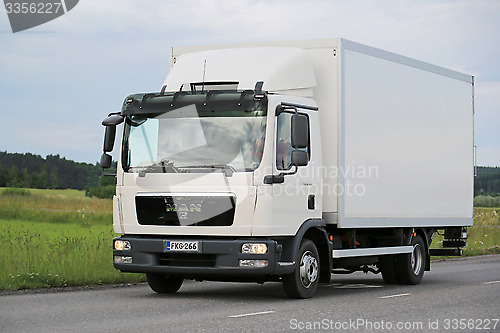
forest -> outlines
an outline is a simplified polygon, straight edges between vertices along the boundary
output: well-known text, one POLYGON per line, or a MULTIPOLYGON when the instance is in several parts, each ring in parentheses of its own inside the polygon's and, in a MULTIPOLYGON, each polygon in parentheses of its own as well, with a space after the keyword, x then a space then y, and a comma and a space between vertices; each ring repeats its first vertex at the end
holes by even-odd
POLYGON ((482 195, 500 196, 500 167, 477 167, 477 175, 475 178, 474 192, 475 196, 482 195))
POLYGON ((44 158, 42 156, 29 153, 22 154, 14 153, 0 152, 0 187, 34 188, 43 189, 70 189, 85 190, 90 196, 95 195, 99 197, 110 197, 114 191, 114 177, 101 177, 101 169, 98 163, 92 164, 72 161, 58 155, 49 155, 44 158))

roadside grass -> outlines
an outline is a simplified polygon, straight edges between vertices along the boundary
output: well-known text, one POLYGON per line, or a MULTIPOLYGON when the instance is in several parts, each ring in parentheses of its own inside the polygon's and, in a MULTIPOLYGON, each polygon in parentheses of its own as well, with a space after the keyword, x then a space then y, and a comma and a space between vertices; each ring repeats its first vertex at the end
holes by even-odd
POLYGON ((83 191, 69 190, 45 190, 23 189, 12 189, 4 188, 0 190, 0 218, 8 220, 17 220, 37 222, 66 223, 75 223, 92 225, 102 223, 112 223, 112 201, 108 199, 90 198, 85 196, 83 191))
POLYGON ((108 199, 87 198, 83 191, 61 190, 5 189, 0 189, 0 232, 2 243, 0 247, 0 290, 12 290, 29 288, 71 286, 93 284, 122 283, 133 283, 146 280, 142 274, 124 274, 114 269, 112 257, 112 239, 115 235, 112 226, 112 201, 108 199))
MULTIPOLYGON (((463 255, 466 256, 474 256, 488 254, 500 254, 500 208, 476 208, 474 210, 474 225, 468 228, 469 234, 468 247, 464 248, 463 255)), ((431 248, 440 248, 442 245, 443 237, 439 235, 436 235, 433 241, 431 248)), ((447 257, 432 257, 436 259, 447 257)))
POLYGON ((468 247, 464 249, 464 255, 469 256, 488 254, 500 254, 500 208, 474 208, 474 226, 469 228, 469 238, 468 247))
POLYGON ((11 221, 1 219, 0 224, 0 233, 3 239, 0 249, 0 289, 10 290, 30 288, 67 286, 74 285, 138 282, 143 280, 143 276, 134 274, 123 274, 113 268, 111 243, 114 235, 111 225, 107 224, 88 225, 47 223, 43 222, 11 221))
POLYGON ((47 196, 71 197, 78 198, 85 198, 85 191, 80 190, 68 189, 27 189, 30 193, 35 194, 47 196))
POLYGON ((35 194, 47 196, 74 197, 83 198, 86 196, 85 191, 72 189, 44 189, 22 188, 0 187, 0 194, 17 195, 28 195, 35 194))

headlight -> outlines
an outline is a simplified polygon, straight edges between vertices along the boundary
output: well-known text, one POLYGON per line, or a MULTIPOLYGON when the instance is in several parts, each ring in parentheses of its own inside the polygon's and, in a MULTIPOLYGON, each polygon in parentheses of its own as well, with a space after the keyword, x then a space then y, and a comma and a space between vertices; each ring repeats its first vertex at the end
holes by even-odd
POLYGON ((131 250, 131 246, 130 242, 126 240, 121 240, 119 239, 114 241, 114 249, 120 251, 131 250))
POLYGON ((242 246, 241 253, 248 254, 266 254, 268 250, 267 244, 261 243, 244 243, 242 246))

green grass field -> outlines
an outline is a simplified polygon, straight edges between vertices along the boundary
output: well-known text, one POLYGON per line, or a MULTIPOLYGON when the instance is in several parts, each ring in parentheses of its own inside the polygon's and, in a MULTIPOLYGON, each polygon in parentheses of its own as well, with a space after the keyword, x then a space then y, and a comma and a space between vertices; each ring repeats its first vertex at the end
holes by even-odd
POLYGON ((493 254, 500 254, 500 208, 474 208, 474 226, 469 229, 469 240, 468 247, 464 249, 464 255, 470 256, 470 255, 493 254))
MULTIPOLYGON (((464 248, 463 255, 466 256, 472 256, 488 254, 500 254, 500 208, 476 208, 474 210, 474 226, 468 228, 469 234, 468 247, 464 248)), ((442 247, 443 236, 436 235, 430 248, 438 248, 442 247)), ((439 259, 447 257, 432 257, 439 259)))
MULTIPOLYGON (((34 190, 0 189, 0 232, 2 243, 0 247, 0 290, 14 290, 28 288, 69 286, 93 284, 120 283, 133 283, 145 280, 143 274, 124 274, 114 269, 112 262, 112 239, 115 235, 112 228, 112 203, 109 199, 87 198, 83 191, 67 190, 34 190)), ((475 255, 500 253, 500 208, 475 208, 474 226, 469 229, 469 247, 464 250, 464 255, 475 255)), ((433 247, 440 247, 443 238, 439 235, 434 238, 433 247)))
POLYGON ((112 200, 85 197, 84 192, 71 190, 30 190, 23 194, 0 189, 0 233, 3 243, 0 249, 0 290, 11 290, 29 288, 110 283, 136 282, 143 281, 145 276, 138 274, 124 274, 114 269, 112 262, 112 239, 115 235, 112 226, 112 200))

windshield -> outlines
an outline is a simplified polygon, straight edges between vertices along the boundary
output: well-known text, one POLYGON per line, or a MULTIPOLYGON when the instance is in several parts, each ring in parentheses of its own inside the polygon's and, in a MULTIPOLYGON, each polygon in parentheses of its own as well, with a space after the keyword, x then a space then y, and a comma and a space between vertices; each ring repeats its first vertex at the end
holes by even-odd
POLYGON ((250 110, 229 110, 225 107, 218 110, 217 105, 212 105, 208 111, 205 105, 193 104, 167 112, 159 113, 135 115, 128 115, 126 119, 123 142, 122 163, 126 172, 161 172, 165 173, 182 172, 198 172, 223 171, 238 172, 253 171, 260 165, 265 136, 266 114, 266 103, 255 103, 250 110))

